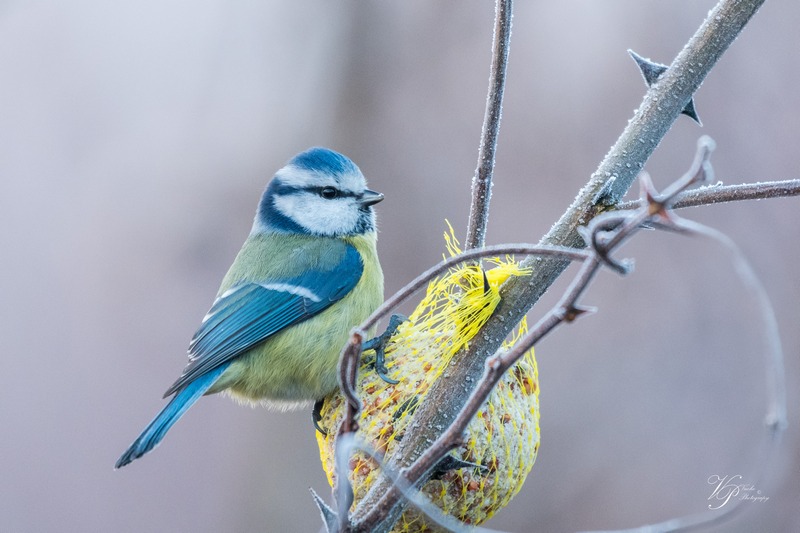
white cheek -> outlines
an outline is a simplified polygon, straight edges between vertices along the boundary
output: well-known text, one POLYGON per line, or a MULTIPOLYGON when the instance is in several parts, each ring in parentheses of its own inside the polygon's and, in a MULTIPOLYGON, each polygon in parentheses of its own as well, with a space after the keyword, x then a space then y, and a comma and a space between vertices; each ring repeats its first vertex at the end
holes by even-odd
POLYGON ((274 207, 281 213, 312 233, 323 235, 339 235, 351 231, 356 224, 358 217, 358 210, 356 206, 351 204, 350 199, 326 200, 314 195, 307 195, 297 195, 275 196, 274 201, 274 207))

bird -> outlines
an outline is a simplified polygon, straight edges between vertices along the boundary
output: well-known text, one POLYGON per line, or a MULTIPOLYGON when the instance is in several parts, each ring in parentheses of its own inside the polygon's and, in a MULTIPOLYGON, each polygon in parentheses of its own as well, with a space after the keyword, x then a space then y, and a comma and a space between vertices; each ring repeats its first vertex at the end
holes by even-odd
POLYGON ((170 429, 201 396, 223 392, 240 401, 288 409, 323 399, 338 387, 337 362, 351 329, 367 318, 383 302, 383 275, 377 252, 376 219, 373 206, 384 199, 384 195, 369 189, 361 170, 348 157, 327 148, 313 147, 293 157, 269 182, 260 199, 250 234, 223 279, 216 298, 188 346, 188 365, 163 396, 171 399, 115 463, 117 470, 148 453, 160 443, 170 429))

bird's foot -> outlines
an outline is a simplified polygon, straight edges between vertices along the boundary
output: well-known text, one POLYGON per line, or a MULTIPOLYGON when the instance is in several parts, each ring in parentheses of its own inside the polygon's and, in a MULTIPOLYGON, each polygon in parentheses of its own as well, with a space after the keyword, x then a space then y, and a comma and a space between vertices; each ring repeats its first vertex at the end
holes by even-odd
POLYGON ((385 348, 391 338, 397 331, 399 327, 407 318, 399 314, 393 314, 385 331, 381 334, 364 342, 362 346, 362 350, 375 350, 375 355, 374 370, 381 379, 387 383, 392 384, 396 384, 400 382, 387 376, 388 370, 385 365, 385 348))
POLYGON ((322 419, 321 409, 324 403, 324 398, 316 401, 313 407, 312 414, 312 418, 313 424, 316 430, 320 432, 323 436, 327 436, 327 431, 321 427, 319 423, 322 419))

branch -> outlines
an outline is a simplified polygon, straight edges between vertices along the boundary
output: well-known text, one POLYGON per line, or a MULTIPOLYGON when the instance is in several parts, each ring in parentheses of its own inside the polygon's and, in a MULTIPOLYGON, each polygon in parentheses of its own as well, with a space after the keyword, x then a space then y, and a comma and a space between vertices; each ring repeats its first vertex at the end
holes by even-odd
MULTIPOLYGON (((800 195, 800 179, 790 180, 729 185, 711 185, 683 192, 676 197, 673 208, 683 208, 746 200, 752 200, 796 196, 800 195)), ((641 205, 640 199, 617 204, 616 209, 622 210, 635 209, 641 205)))
MULTIPOLYGON (((592 309, 580 306, 578 300, 586 290, 601 266, 605 265, 619 271, 621 263, 611 258, 611 253, 646 224, 677 230, 687 230, 687 226, 671 214, 669 209, 678 193, 700 182, 707 181, 712 174, 709 159, 714 144, 709 137, 702 137, 698 143, 697 155, 689 171, 660 195, 655 192, 647 178, 642 178, 642 206, 636 211, 606 213, 592 220, 583 233, 592 244, 590 253, 584 260, 580 270, 558 303, 521 339, 507 352, 499 351, 486 361, 483 375, 453 421, 413 464, 400 472, 409 486, 418 486, 425 481, 424 476, 452 450, 462 444, 462 436, 470 423, 504 373, 520 360, 529 349, 560 325, 571 322, 592 309)), ((393 486, 376 505, 374 511, 364 517, 364 524, 377 524, 379 515, 387 511, 401 494, 397 487, 393 486)), ((630 270, 623 269, 623 274, 630 270)))
MULTIPOLYGON (((749 483, 758 485, 760 477, 765 473, 770 460, 774 458, 783 433, 787 425, 786 385, 783 350, 781 346, 776 316, 765 289, 749 262, 734 241, 724 234, 716 230, 688 220, 679 219, 679 227, 688 233, 704 236, 722 245, 731 255, 735 269, 743 283, 752 292, 763 323, 763 328, 770 348, 762 352, 765 360, 767 388, 767 411, 765 419, 765 431, 757 456, 754 478, 748 478, 749 483)), ((711 513, 704 512, 673 518, 661 522, 624 530, 608 531, 594 531, 586 533, 670 533, 691 531, 703 529, 729 521, 746 507, 743 499, 734 499, 720 511, 711 513)))
MULTIPOLYGON (((786 423, 785 379, 777 323, 766 293, 744 257, 733 242, 723 234, 675 215, 671 211, 687 188, 710 180, 713 174, 709 161, 714 142, 704 136, 698 143, 697 155, 689 171, 660 194, 656 192, 647 174, 640 176, 642 198, 636 211, 611 211, 594 218, 582 233, 586 241, 591 243, 590 250, 566 257, 584 262, 582 267, 558 303, 510 350, 498 352, 486 362, 483 376, 452 424, 425 451, 419 459, 406 469, 397 473, 380 461, 381 468, 393 482, 390 489, 365 517, 353 529, 360 531, 372 531, 389 514, 402 496, 441 525, 442 515, 418 491, 426 476, 450 451, 463 444, 464 432, 503 375, 519 361, 530 348, 560 325, 571 322, 591 309, 580 306, 578 301, 602 265, 625 274, 630 269, 610 255, 642 227, 647 226, 689 234, 704 235, 722 244, 732 253, 736 269, 743 281, 756 295, 771 347, 766 353, 769 398, 766 421, 766 446, 762 448, 757 473, 763 473, 767 462, 772 456, 786 423)), ((731 519, 742 506, 733 504, 722 513, 701 513, 625 531, 640 533, 651 531, 683 531, 722 522, 731 519)), ((473 250, 449 260, 463 262, 477 257, 480 252, 473 250)), ((342 459, 339 444, 343 438, 337 440, 337 462, 346 465, 349 453, 342 459)), ((540 250, 557 255, 561 250, 544 247, 540 250)), ((346 480, 346 471, 340 469, 337 478, 346 480)), ((345 506, 339 505, 339 509, 348 509, 350 499, 345 506)))
POLYGON ((465 249, 479 248, 483 246, 488 222, 492 183, 492 177, 495 161, 495 155, 502 111, 502 104, 505 82, 512 22, 513 0, 496 0, 493 48, 490 79, 476 171, 472 183, 472 197, 467 234, 465 241, 465 249))
POLYGON ((431 280, 451 268, 462 263, 483 258, 507 255, 532 255, 555 258, 567 261, 581 261, 586 259, 588 252, 578 249, 546 245, 506 244, 490 246, 466 251, 446 259, 435 265, 419 275, 387 300, 366 319, 355 331, 361 333, 370 329, 382 319, 389 315, 391 311, 404 302, 431 280))
MULTIPOLYGON (((661 78, 647 92, 643 102, 616 143, 566 212, 541 241, 545 244, 573 247, 584 247, 577 228, 612 206, 622 198, 658 144, 706 76, 765 0, 721 0, 713 10, 661 78)), ((440 434, 438 428, 449 427, 474 389, 467 384, 476 383, 483 373, 486 358, 494 353, 511 330, 568 265, 565 261, 532 257, 523 261, 522 267, 532 267, 534 273, 528 278, 512 278, 501 287, 502 299, 496 310, 469 348, 454 358, 458 363, 451 370, 449 379, 436 382, 415 413, 414 423, 404 437, 405 444, 401 452, 389 459, 388 466, 399 472, 413 463, 440 434)), ((356 524, 367 514, 379 509, 379 503, 392 487, 392 481, 383 476, 370 490, 352 513, 356 524)), ((388 509, 380 531, 387 531, 402 510, 402 503, 388 509)))

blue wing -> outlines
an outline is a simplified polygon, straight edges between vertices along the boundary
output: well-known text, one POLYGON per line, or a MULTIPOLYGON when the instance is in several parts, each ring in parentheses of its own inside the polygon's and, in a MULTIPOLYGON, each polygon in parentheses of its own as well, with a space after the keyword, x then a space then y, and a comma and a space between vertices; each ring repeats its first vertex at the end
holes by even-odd
POLYGON ((294 278, 278 280, 267 280, 260 283, 247 282, 234 286, 215 301, 192 340, 189 349, 190 362, 180 377, 165 393, 165 397, 177 392, 195 380, 215 370, 274 334, 290 326, 311 318, 348 294, 358 282, 363 272, 363 265, 360 255, 353 246, 347 245, 341 261, 331 270, 312 270, 294 278))
POLYGON ((235 358, 278 331, 314 316, 345 296, 355 287, 363 274, 363 262, 354 246, 346 245, 342 260, 332 269, 309 271, 295 278, 268 280, 258 283, 248 282, 237 285, 216 299, 190 344, 190 362, 179 379, 170 388, 164 396, 175 395, 116 462, 117 469, 147 453, 157 446, 169 430, 194 403, 213 386, 235 358))

